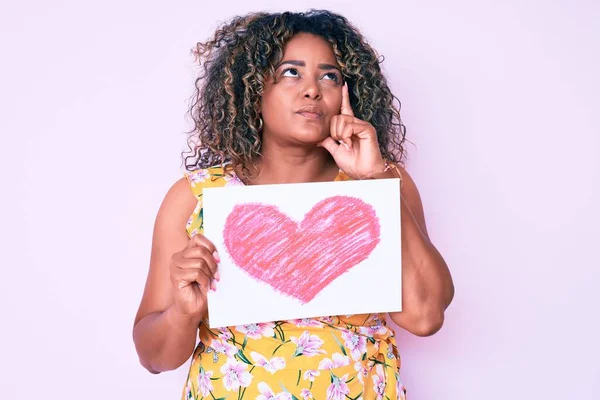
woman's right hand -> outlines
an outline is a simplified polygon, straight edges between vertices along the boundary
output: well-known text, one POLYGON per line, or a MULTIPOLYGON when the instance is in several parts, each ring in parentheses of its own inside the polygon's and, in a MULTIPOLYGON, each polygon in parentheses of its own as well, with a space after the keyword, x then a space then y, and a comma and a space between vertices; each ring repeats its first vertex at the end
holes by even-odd
POLYGON ((211 289, 216 290, 216 283, 219 279, 217 264, 220 260, 214 244, 201 234, 197 234, 190 239, 186 247, 172 256, 170 264, 170 277, 174 301, 173 305, 177 311, 184 315, 201 317, 207 313, 207 292, 211 289))

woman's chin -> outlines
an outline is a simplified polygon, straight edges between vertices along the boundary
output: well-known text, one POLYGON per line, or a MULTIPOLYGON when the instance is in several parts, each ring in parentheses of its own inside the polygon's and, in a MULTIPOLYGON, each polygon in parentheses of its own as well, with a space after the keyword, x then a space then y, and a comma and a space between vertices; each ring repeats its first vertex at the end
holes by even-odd
POLYGON ((326 130, 319 126, 311 127, 302 126, 292 130, 269 133, 263 132, 262 140, 274 140, 282 143, 286 142, 301 146, 316 146, 329 136, 329 129, 326 130))
POLYGON ((308 145, 316 145, 320 143, 329 136, 329 132, 323 132, 320 130, 317 131, 315 130, 310 131, 298 132, 295 136, 298 142, 308 145))

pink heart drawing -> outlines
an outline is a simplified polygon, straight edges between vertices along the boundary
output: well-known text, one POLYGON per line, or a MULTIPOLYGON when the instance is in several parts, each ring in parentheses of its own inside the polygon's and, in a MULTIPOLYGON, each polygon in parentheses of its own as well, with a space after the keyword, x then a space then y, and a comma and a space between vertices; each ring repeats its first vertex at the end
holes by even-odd
POLYGON ((279 292, 298 299, 302 304, 308 303, 324 288, 341 275, 367 258, 380 241, 380 227, 379 220, 372 206, 357 198, 346 196, 333 196, 320 201, 308 212, 300 223, 294 221, 275 206, 255 203, 236 205, 225 221, 224 238, 226 247, 235 264, 255 279, 266 283, 279 292))

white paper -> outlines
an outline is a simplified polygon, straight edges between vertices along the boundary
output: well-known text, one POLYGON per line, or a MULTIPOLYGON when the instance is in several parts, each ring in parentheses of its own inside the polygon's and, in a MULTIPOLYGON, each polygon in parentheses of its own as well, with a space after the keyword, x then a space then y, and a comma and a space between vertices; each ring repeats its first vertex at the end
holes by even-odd
MULTIPOLYGON (((283 320, 325 316, 401 311, 401 264, 400 195, 398 178, 373 180, 272 185, 238 186, 218 188, 204 188, 203 193, 203 223, 205 236, 215 244, 221 258, 219 265, 220 280, 217 284, 217 290, 208 294, 209 319, 211 328, 283 320), (308 239, 293 243, 303 243, 290 250, 277 247, 279 242, 286 243, 286 235, 282 233, 282 226, 291 226, 289 221, 275 224, 263 224, 266 208, 260 209, 258 220, 239 219, 232 223, 234 216, 252 215, 257 209, 248 208, 248 204, 276 207, 279 212, 285 214, 298 225, 320 201, 331 202, 331 198, 350 202, 350 207, 321 213, 322 218, 313 219, 311 226, 323 226, 332 219, 327 217, 327 213, 347 216, 349 223, 358 224, 355 232, 363 232, 360 242, 351 233, 348 238, 356 242, 340 240, 339 249, 345 249, 343 254, 330 254, 327 259, 336 265, 348 261, 351 253, 360 258, 360 252, 366 253, 362 246, 369 241, 367 232, 374 232, 372 223, 363 222, 368 218, 352 219, 355 210, 374 210, 374 223, 379 225, 378 242, 367 257, 331 281, 309 301, 305 299, 317 285, 305 285, 305 279, 316 279, 317 274, 304 270, 294 272, 296 285, 287 290, 302 291, 302 299, 285 294, 240 267, 234 260, 252 260, 246 268, 262 271, 258 266, 272 259, 273 254, 284 260, 289 252, 296 253, 295 260, 301 260, 318 246, 308 239), (231 232, 238 232, 238 238, 249 233, 249 239, 228 250, 224 233, 235 240, 231 232), (256 237, 260 237, 260 243, 247 248, 256 237), (264 243, 274 238, 276 243, 266 248, 264 243), (267 250, 267 255, 261 259, 256 255, 267 250), (250 232, 258 226, 259 232, 250 232), (243 214, 240 207, 246 207, 243 214), (226 227, 228 216, 230 222, 226 227)), ((336 253, 329 245, 335 239, 334 230, 327 229, 318 234, 318 242, 324 246, 322 251, 314 253, 318 259, 329 252, 336 253)), ((267 273, 273 273, 273 265, 269 264, 267 273)), ((274 213, 279 219, 285 221, 285 216, 274 213)), ((319 261, 314 268, 322 268, 323 262, 319 261)), ((279 264, 294 265, 293 260, 279 264)), ((336 219, 342 225, 346 224, 343 219, 336 219)), ((304 237, 300 229, 299 237, 304 237)))

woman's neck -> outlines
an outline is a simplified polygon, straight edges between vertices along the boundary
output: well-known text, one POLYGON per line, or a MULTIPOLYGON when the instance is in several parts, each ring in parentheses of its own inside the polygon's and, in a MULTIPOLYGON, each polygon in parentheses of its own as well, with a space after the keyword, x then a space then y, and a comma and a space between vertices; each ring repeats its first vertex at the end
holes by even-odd
POLYGON ((339 169, 331 156, 324 148, 318 147, 304 147, 306 148, 292 147, 281 148, 271 145, 263 145, 262 150, 262 156, 257 165, 258 176, 250 179, 240 176, 245 183, 250 185, 271 184, 315 182, 333 181, 339 173, 339 169))

